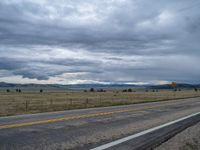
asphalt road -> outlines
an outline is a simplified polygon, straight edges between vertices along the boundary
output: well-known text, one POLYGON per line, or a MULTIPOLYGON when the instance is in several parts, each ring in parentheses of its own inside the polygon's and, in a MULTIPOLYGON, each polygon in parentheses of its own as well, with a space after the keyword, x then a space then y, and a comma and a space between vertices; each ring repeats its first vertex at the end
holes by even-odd
POLYGON ((161 102, 132 105, 87 109, 66 111, 45 113, 29 115, 24 115, 9 117, 0 117, 0 150, 54 150, 77 149, 89 149, 94 148, 112 141, 118 139, 143 131, 180 118, 200 111, 200 98, 192 98, 188 99, 185 99, 161 102))

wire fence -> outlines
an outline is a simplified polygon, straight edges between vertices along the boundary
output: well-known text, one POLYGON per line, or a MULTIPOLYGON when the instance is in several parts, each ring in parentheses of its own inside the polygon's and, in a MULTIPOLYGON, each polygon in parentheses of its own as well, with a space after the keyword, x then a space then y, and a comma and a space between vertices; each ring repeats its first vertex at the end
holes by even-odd
POLYGON ((94 107, 108 106, 117 105, 129 104, 149 102, 158 101, 177 99, 183 98, 196 97, 200 96, 200 91, 186 90, 188 91, 176 91, 178 92, 170 91, 148 92, 117 92, 113 91, 105 92, 45 92, 41 93, 31 92, 24 92, 20 93, 12 92, 7 93, 5 92, 0 92, 0 116, 14 115, 18 114, 31 113, 54 111, 74 109, 94 107))

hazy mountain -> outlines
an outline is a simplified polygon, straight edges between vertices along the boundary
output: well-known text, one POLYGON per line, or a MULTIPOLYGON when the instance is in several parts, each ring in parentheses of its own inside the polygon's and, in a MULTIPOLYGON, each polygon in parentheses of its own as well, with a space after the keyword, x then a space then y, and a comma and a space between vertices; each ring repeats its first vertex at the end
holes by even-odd
MULTIPOLYGON (((128 88, 137 88, 141 87, 142 88, 159 89, 169 89, 173 88, 171 86, 167 84, 163 85, 139 85, 131 84, 133 85, 121 84, 79 84, 69 85, 51 84, 16 84, 12 83, 0 82, 0 88, 64 88, 79 89, 96 88, 110 88, 115 89, 121 88, 119 89, 128 88)), ((177 88, 200 88, 200 84, 196 84, 196 85, 191 84, 179 83, 178 85, 177 83, 177 88)))

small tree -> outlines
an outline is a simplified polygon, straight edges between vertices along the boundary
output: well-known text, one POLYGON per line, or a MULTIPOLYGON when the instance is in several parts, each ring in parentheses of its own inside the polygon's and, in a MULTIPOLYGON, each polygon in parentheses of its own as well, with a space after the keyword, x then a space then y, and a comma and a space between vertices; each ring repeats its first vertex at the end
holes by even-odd
POLYGON ((19 89, 16 89, 16 92, 19 92, 19 89))
POLYGON ((95 91, 93 87, 92 89, 91 87, 90 92, 94 92, 95 91))
POLYGON ((40 93, 43 93, 43 89, 40 89, 40 93))
POLYGON ((175 90, 173 91, 177 91, 176 86, 177 88, 177 83, 176 82, 172 82, 171 85, 171 87, 175 90))
POLYGON ((177 84, 176 82, 172 82, 171 85, 173 88, 176 88, 177 84))
POLYGON ((18 89, 18 92, 21 93, 21 89, 18 89))
POLYGON ((196 88, 194 88, 194 91, 197 92, 199 90, 196 88))
POLYGON ((9 93, 10 91, 11 90, 7 89, 6 92, 9 93))
POLYGON ((132 89, 130 88, 129 87, 128 92, 132 92, 132 89))

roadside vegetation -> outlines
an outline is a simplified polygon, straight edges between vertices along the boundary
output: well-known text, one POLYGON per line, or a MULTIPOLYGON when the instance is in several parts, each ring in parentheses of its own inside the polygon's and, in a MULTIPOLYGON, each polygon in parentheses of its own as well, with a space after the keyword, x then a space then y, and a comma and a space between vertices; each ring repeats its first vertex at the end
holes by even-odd
POLYGON ((0 116, 14 115, 18 114, 33 113, 64 110, 85 108, 94 107, 98 107, 120 105, 131 104, 152 102, 163 101, 183 98, 194 97, 200 96, 200 92, 198 89, 186 90, 163 90, 151 89, 138 92, 132 89, 126 89, 119 91, 107 91, 103 89, 97 89, 92 88, 90 89, 77 92, 51 92, 43 91, 43 89, 39 89, 37 92, 30 92, 24 91, 20 89, 12 90, 8 89, 0 92, 0 116))

